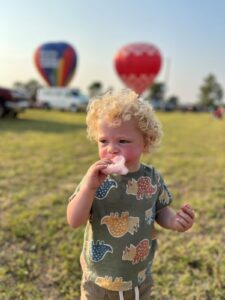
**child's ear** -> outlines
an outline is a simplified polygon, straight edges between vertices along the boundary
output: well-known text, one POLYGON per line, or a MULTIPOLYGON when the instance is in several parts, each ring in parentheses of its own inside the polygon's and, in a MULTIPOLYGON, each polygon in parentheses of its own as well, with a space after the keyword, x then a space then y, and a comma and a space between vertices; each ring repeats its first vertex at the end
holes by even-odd
POLYGON ((149 138, 145 137, 144 140, 144 152, 148 152, 149 147, 150 143, 150 142, 149 138))

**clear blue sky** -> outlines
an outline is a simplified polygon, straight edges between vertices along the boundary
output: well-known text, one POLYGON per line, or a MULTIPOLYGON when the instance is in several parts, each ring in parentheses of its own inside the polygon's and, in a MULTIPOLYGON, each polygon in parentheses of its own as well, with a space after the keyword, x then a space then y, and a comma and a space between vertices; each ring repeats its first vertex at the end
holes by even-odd
POLYGON ((11 86, 16 81, 25 82, 33 78, 44 84, 33 63, 33 55, 36 48, 45 42, 64 41, 73 45, 78 54, 78 64, 76 73, 70 85, 82 88, 84 92, 92 82, 97 80, 102 82, 105 88, 112 86, 116 88, 124 87, 114 70, 113 58, 118 50, 127 43, 136 42, 148 42, 157 46, 161 51, 164 61, 157 80, 165 80, 167 70, 169 70, 168 95, 174 94, 180 97, 182 102, 192 102, 196 100, 199 88, 205 78, 209 73, 213 73, 225 91, 225 0, 63 0, 9 0, 1 1, 0 8, 1 15, 0 20, 0 86, 11 86))

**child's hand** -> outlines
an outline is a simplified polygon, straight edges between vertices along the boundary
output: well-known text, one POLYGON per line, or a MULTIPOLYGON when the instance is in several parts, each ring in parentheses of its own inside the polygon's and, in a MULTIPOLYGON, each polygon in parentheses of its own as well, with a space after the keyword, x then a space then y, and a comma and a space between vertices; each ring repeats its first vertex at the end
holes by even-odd
POLYGON ((193 211, 189 205, 187 204, 186 204, 181 207, 181 208, 176 214, 174 217, 174 230, 176 230, 180 232, 182 232, 186 231, 191 228, 194 222, 194 220, 195 216, 193 211))
POLYGON ((82 185, 84 185, 93 190, 97 189, 106 178, 108 176, 103 172, 111 162, 109 159, 103 159, 94 163, 88 170, 82 181, 82 185))

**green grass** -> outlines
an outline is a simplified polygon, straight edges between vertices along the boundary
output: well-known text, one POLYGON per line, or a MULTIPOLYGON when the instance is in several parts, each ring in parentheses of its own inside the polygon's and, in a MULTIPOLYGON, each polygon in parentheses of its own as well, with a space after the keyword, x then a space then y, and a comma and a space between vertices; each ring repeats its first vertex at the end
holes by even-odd
MULTIPOLYGON (((73 300, 78 297, 81 273, 79 262, 79 257, 82 245, 83 229, 73 230, 66 224, 66 214, 67 200, 89 165, 97 159, 96 147, 86 139, 85 124, 85 115, 50 111, 27 110, 16 120, 0 119, 0 292, 0 299, 53 299, 73 300)), ((164 300, 175 299, 195 300, 202 299, 225 299, 225 223, 224 219, 225 201, 225 120, 215 120, 208 114, 160 113, 159 117, 162 122, 164 130, 164 138, 160 149, 152 155, 147 155, 142 159, 147 163, 155 165, 162 174, 174 195, 173 207, 177 209, 183 203, 190 202, 196 213, 196 222, 193 228, 185 234, 167 231, 157 227, 159 246, 153 268, 155 283, 151 298, 164 300)))

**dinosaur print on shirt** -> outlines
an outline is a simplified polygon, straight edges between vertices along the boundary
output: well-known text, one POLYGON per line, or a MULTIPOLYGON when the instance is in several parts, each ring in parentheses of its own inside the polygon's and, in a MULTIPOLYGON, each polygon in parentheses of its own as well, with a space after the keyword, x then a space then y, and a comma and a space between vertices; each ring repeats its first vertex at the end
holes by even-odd
POLYGON ((106 197, 111 189, 113 188, 117 188, 118 186, 117 182, 114 180, 107 177, 104 182, 100 185, 96 191, 96 194, 95 195, 97 199, 102 199, 106 198, 106 197))
POLYGON ((137 246, 135 246, 131 244, 130 247, 126 247, 125 251, 123 251, 122 261, 123 260, 127 260, 132 262, 132 264, 136 264, 145 260, 147 257, 149 253, 150 248, 149 241, 148 239, 143 239, 143 240, 139 242, 137 246))
POLYGON ((123 281, 122 277, 116 277, 114 281, 112 278, 113 277, 104 276, 106 277, 97 277, 95 283, 106 289, 112 290, 113 291, 128 290, 132 288, 132 282, 130 281, 123 281))
POLYGON ((137 180, 133 179, 128 181, 126 192, 129 196, 129 194, 134 195, 136 196, 137 200, 141 200, 145 197, 150 197, 157 192, 157 187, 156 183, 154 186, 151 182, 151 178, 150 177, 142 176, 137 180))
POLYGON ((112 249, 111 245, 107 244, 103 241, 99 241, 99 239, 95 244, 93 240, 92 239, 91 243, 90 252, 90 256, 92 260, 92 261, 97 262, 102 261, 105 256, 108 253, 113 253, 113 249, 112 249))
POLYGON ((104 216, 101 220, 101 224, 105 224, 106 225, 108 229, 110 234, 114 237, 118 238, 123 236, 128 232, 133 235, 135 231, 136 232, 137 232, 139 225, 139 217, 137 217, 129 216, 129 212, 122 212, 120 217, 118 213, 110 213, 110 215, 108 215, 104 216))

